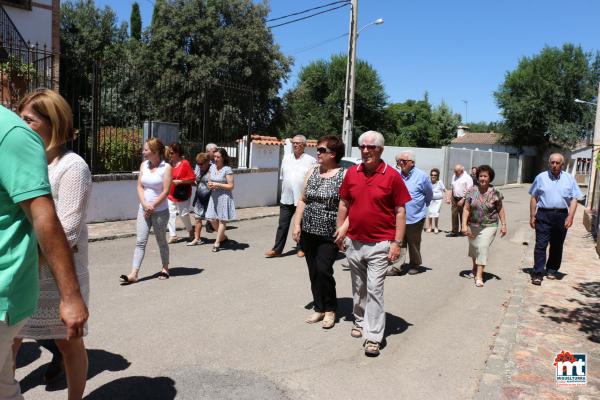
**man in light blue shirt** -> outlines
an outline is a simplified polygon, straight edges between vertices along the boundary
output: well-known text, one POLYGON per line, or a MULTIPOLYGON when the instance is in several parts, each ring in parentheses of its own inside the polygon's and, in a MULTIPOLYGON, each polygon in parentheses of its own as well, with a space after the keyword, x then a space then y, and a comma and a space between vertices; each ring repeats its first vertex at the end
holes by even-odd
MULTIPOLYGON (((405 236, 402 245, 404 256, 406 255, 406 248, 408 248, 409 257, 408 274, 413 275, 419 273, 422 262, 420 251, 421 237, 428 207, 433 197, 433 188, 428 174, 421 170, 415 167, 415 153, 411 151, 404 151, 396 156, 397 165, 396 169, 400 174, 412 198, 410 202, 406 203, 406 227, 405 236)), ((388 270, 388 276, 400 275, 401 271, 393 266, 388 270)))
POLYGON ((535 285, 541 285, 545 268, 547 277, 552 280, 557 278, 557 272, 561 265, 563 245, 568 228, 572 226, 577 204, 577 199, 581 197, 581 191, 571 175, 562 171, 564 163, 564 156, 559 153, 553 153, 549 159, 549 170, 541 173, 536 177, 529 191, 531 196, 530 205, 530 225, 536 232, 536 242, 534 252, 534 269, 531 282, 535 285), (550 244, 549 255, 546 260, 546 249, 550 244))

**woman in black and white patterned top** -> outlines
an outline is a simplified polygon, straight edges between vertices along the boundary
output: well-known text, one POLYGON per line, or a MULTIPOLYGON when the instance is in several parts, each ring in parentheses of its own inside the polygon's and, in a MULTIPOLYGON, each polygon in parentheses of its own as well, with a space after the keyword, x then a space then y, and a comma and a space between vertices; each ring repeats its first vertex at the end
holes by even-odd
POLYGON ((327 330, 335 325, 335 312, 337 307, 336 290, 336 284, 333 274, 333 264, 336 260, 339 249, 334 242, 334 238, 339 200, 339 189, 346 171, 338 165, 344 153, 344 144, 339 137, 332 135, 320 137, 317 145, 318 163, 317 167, 309 171, 305 179, 303 194, 298 203, 295 218, 293 236, 296 241, 302 240, 306 260, 308 267, 315 312, 305 321, 310 324, 323 320, 322 327, 327 330))

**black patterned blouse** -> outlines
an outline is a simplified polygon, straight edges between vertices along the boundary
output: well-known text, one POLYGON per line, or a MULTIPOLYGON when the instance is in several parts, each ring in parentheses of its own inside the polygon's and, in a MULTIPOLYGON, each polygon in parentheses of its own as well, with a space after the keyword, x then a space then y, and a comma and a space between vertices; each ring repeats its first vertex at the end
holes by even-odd
POLYGON ((305 197, 306 206, 303 214, 302 223, 302 231, 316 235, 330 238, 334 235, 336 228, 336 222, 340 197, 339 190, 344 177, 344 168, 340 168, 338 172, 332 177, 326 178, 321 177, 317 166, 313 171, 307 182, 305 197))

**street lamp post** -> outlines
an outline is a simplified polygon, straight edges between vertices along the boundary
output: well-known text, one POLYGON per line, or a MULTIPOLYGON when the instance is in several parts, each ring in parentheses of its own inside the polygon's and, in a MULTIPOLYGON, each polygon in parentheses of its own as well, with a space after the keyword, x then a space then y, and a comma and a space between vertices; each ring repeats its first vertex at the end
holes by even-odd
POLYGON ((595 119, 594 132, 592 143, 592 154, 590 174, 589 182, 588 187, 588 193, 586 197, 586 207, 593 207, 593 200, 595 184, 596 174, 596 161, 600 147, 600 85, 599 83, 598 88, 597 102, 595 103, 578 99, 573 100, 577 103, 586 104, 591 105, 596 107, 595 119))
POLYGON ((357 32, 358 6, 358 0, 351 0, 351 7, 349 37, 345 92, 343 124, 342 138, 345 145, 345 156, 351 156, 354 112, 355 77, 356 65, 356 44, 359 33, 369 26, 383 24, 384 20, 380 18, 364 26, 357 32))
POLYGON ((465 99, 461 100, 465 105, 465 119, 464 124, 467 125, 468 121, 468 100, 463 100, 465 99))

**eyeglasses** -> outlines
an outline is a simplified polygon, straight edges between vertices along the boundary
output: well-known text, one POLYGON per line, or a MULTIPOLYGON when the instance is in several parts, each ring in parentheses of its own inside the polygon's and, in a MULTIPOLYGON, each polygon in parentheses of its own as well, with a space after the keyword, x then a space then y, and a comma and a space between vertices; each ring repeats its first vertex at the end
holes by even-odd
POLYGON ((372 145, 360 145, 359 148, 361 151, 366 149, 370 151, 374 150, 380 146, 372 145))
POLYGON ((430 174, 431 177, 438 177, 438 175, 436 174, 430 174))
POLYGON ((292 145, 302 145, 305 143, 301 142, 292 142, 292 145))
POLYGON ((318 154, 323 154, 332 152, 331 150, 326 147, 318 147, 316 150, 318 154))
POLYGON ((409 162, 414 160, 406 159, 401 159, 397 161, 398 164, 403 163, 409 162))

